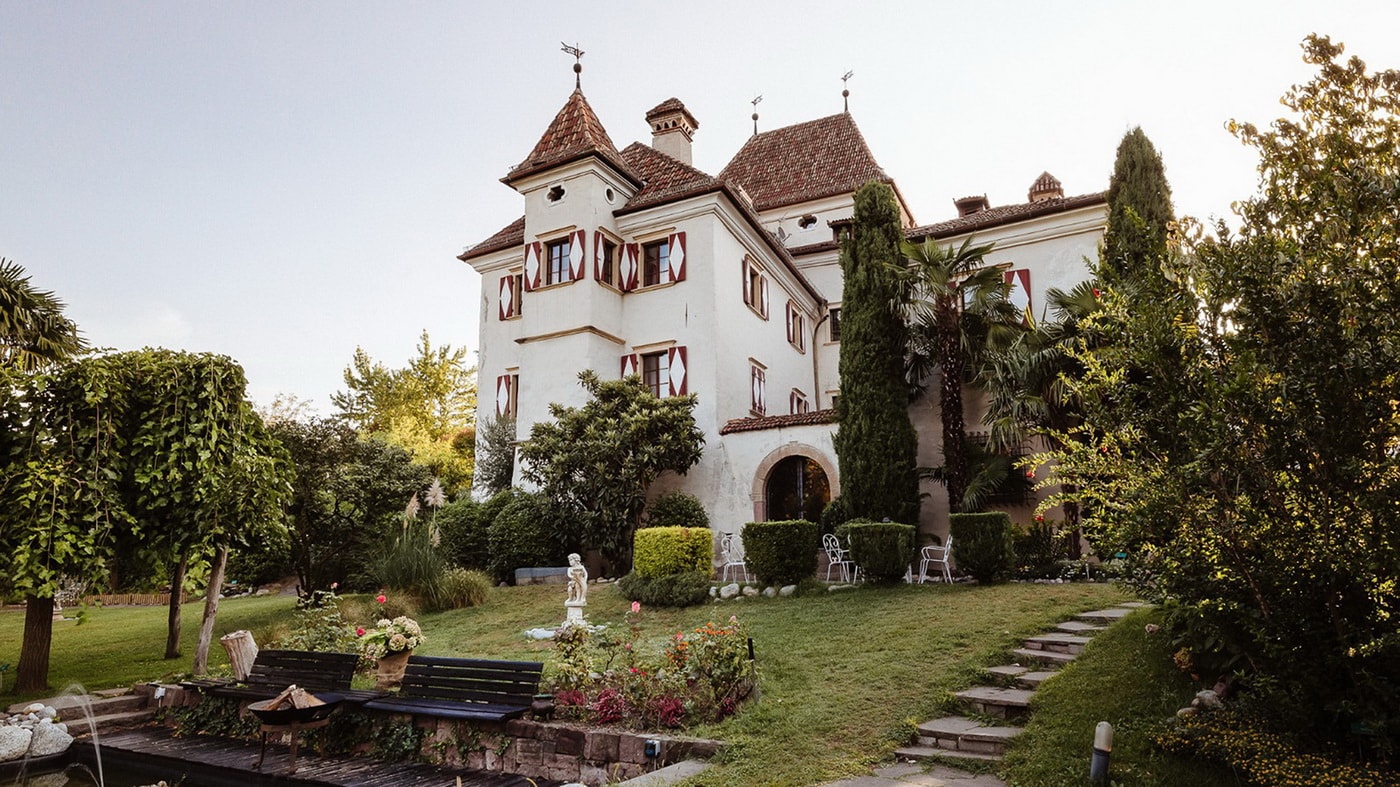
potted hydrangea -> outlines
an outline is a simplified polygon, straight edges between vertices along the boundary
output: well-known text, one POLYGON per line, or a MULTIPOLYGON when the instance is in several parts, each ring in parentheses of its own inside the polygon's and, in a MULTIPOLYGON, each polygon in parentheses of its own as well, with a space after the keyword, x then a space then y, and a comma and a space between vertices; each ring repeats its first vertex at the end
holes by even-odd
POLYGON ((381 689, 395 688, 400 685, 407 661, 414 649, 422 644, 425 639, 418 623, 405 615, 392 618, 381 618, 373 629, 357 629, 365 657, 377 661, 377 687, 381 689))

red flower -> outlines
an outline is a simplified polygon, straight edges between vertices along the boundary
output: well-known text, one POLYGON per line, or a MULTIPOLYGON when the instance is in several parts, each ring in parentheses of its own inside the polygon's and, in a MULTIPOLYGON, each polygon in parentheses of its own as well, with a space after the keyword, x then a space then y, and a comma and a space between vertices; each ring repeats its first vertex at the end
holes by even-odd
POLYGON ((356 635, 359 637, 363 637, 367 631, 362 627, 358 627, 356 630, 356 635))
POLYGON ((1033 519, 1037 522, 1043 522, 1045 517, 1041 514, 1036 514, 1033 519))
POLYGON ((1025 476, 1028 479, 1035 479, 1035 472, 1032 470, 1027 470, 1025 476))
POLYGON ((376 597, 376 601, 380 604, 383 604, 387 602, 387 598, 384 594, 380 594, 376 597))
POLYGON ((1093 297, 1097 299, 1100 298, 1101 294, 1100 290, 1097 287, 1092 290, 1093 297))
POLYGON ((1102 453, 1108 453, 1108 445, 1104 445, 1100 447, 1101 454, 1102 453))

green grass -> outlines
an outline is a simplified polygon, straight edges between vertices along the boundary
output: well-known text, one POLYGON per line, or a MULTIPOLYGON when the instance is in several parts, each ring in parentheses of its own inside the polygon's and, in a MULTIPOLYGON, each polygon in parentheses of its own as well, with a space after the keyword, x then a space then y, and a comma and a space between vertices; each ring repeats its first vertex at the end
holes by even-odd
MULTIPOLYGON (((755 641, 761 698, 724 723, 691 731, 729 744, 704 779, 706 786, 811 785, 864 773, 910 739, 914 725, 950 708, 949 693, 978 682, 978 668, 997 662, 1024 637, 1047 629, 1077 612, 1107 606, 1126 598, 1106 585, 1016 585, 981 588, 972 586, 868 587, 834 593, 822 590, 789 599, 747 599, 680 610, 643 609, 643 638, 657 646, 670 634, 736 615, 755 641)), ((95 689, 160 678, 189 669, 201 606, 186 607, 185 659, 163 661, 164 608, 93 609, 84 624, 56 623, 51 682, 58 688, 73 680, 95 689)), ((548 661, 552 644, 525 639, 524 629, 558 624, 563 618, 563 590, 559 585, 493 589, 485 606, 418 616, 428 638, 418 653, 548 661)), ((217 633, 249 627, 260 644, 287 619, 294 601, 288 596, 223 601, 217 633)), ((1093 701, 1079 715, 1098 721, 1108 706, 1173 675, 1149 671, 1131 661, 1109 671, 1125 685, 1107 684, 1084 693, 1093 701)), ((1049 765, 1056 776, 1025 784, 1080 783, 1064 775, 1087 773, 1088 742, 1074 738, 1081 723, 1075 720, 1065 742, 1045 736, 1046 748, 1071 748, 1073 763, 1049 765)), ((590 587, 588 617, 594 623, 620 622, 630 603, 608 586, 590 587)), ((1120 730, 1113 774, 1147 772, 1158 767, 1149 750, 1133 747, 1133 733, 1120 730)), ((0 612, 0 662, 17 662, 23 612, 0 612)), ((1176 710, 1176 698, 1154 704, 1130 704, 1129 711, 1156 720, 1176 710)), ((1139 648, 1096 647, 1089 652, 1132 659, 1139 648)), ((373 607, 362 598, 347 601, 345 611, 365 616, 373 607)), ((1221 781, 1125 781, 1129 784, 1217 784, 1221 781)), ((1050 758, 1027 747, 1020 759, 1032 762, 1050 758)), ((210 667, 225 667, 224 653, 215 645, 210 667)), ((1140 622, 1108 632, 1112 637, 1130 629, 1141 639, 1140 622)), ((1046 686, 1069 685, 1072 672, 1046 686)))
POLYGON ((1081 655, 1053 679, 1040 686, 1033 701, 1033 713, 1024 733, 1016 739, 1003 763, 1011 784, 1021 787, 1053 787, 1086 783, 1095 727, 1099 721, 1108 721, 1115 727, 1110 774, 1114 784, 1129 787, 1159 785, 1166 787, 1207 787, 1241 784, 1227 767, 1154 752, 1150 737, 1176 710, 1189 704, 1198 687, 1174 666, 1166 634, 1147 635, 1144 626, 1157 619, 1155 611, 1141 610, 1096 636, 1081 655))

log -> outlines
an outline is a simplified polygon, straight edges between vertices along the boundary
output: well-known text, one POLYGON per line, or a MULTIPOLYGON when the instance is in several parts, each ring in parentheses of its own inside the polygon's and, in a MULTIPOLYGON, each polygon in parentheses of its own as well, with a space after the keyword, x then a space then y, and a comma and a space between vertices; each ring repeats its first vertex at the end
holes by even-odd
POLYGON ((246 681, 259 651, 252 634, 246 630, 238 630, 220 638, 220 642, 227 653, 234 676, 239 682, 246 681))

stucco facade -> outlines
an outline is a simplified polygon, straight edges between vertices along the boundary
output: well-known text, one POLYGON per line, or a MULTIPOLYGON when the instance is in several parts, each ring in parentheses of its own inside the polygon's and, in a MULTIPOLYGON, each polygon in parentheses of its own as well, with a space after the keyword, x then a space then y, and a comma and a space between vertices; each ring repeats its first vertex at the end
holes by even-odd
MULTIPOLYGON (((645 114, 654 142, 617 149, 577 89, 526 159, 502 178, 523 204, 523 217, 459 256, 482 275, 479 421, 514 415, 520 435, 548 415, 549 404, 581 405, 584 395, 576 375, 589 368, 605 379, 637 373, 660 395, 696 394, 695 420, 706 436, 703 458, 686 476, 664 476, 652 492, 683 488, 705 503, 715 529, 729 532, 772 513, 769 478, 788 459, 808 460, 835 494, 839 487, 832 406, 839 389, 837 325, 842 291, 836 236, 851 216, 854 190, 871 178, 895 185, 877 164, 848 113, 754 135, 717 177, 690 167, 690 144, 699 124, 677 99, 669 99, 645 114)), ((1002 266, 1017 284, 1016 297, 1039 317, 1046 287, 1069 288, 1089 275, 1085 260, 1096 253, 1106 217, 1102 194, 1065 198, 1054 180, 1045 174, 1033 185, 1031 201, 998 208, 958 203, 964 215, 940 224, 918 226, 901 198, 901 215, 911 240, 995 243, 987 264, 1002 266)), ((910 407, 920 438, 920 464, 940 464, 937 403, 925 398, 910 407)), ((942 488, 929 488, 920 528, 937 534, 947 531, 942 488)), ((968 412, 968 424, 977 424, 980 412, 968 412)))

